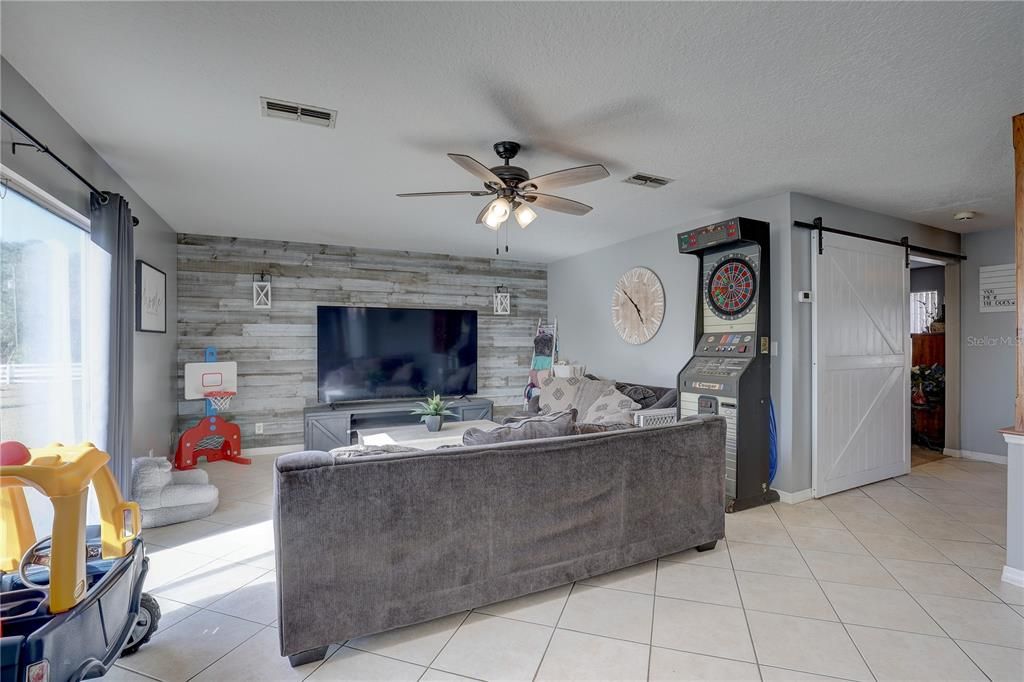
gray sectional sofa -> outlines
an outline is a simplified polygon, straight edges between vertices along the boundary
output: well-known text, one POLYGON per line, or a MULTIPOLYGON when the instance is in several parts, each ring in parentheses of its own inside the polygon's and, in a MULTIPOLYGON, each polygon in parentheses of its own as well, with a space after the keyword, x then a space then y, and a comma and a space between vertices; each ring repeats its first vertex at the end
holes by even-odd
POLYGON ((275 532, 281 652, 294 666, 323 657, 329 644, 416 623, 583 579, 691 548, 709 549, 724 536, 725 420, 719 417, 700 417, 667 426, 428 451, 343 458, 313 450, 278 457, 275 467, 275 532))

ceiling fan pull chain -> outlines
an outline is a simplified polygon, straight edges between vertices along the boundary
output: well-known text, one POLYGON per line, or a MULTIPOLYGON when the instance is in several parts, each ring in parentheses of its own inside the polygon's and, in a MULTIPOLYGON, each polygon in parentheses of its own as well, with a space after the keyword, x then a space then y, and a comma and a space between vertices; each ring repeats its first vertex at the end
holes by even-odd
POLYGON ((507 253, 509 252, 508 239, 510 230, 507 226, 504 231, 505 231, 506 238, 505 243, 505 252, 507 253))

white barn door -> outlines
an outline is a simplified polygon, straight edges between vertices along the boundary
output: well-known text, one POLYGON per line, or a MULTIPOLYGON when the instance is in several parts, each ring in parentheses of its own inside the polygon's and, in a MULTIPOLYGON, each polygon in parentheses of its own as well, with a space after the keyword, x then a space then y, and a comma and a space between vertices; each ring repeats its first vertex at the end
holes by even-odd
POLYGON ((814 292, 812 307, 812 492, 816 498, 910 472, 910 399, 909 270, 905 266, 905 250, 901 247, 829 233, 819 235, 823 242, 822 253, 818 253, 819 232, 812 232, 812 285, 814 292))

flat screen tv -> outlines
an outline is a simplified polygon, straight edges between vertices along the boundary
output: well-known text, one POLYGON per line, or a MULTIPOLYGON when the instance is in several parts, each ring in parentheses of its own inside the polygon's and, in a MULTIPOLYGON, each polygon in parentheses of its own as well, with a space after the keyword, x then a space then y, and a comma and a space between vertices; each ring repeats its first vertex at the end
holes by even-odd
POLYGON ((445 396, 459 396, 477 393, 477 312, 470 310, 417 309, 320 306, 317 310, 317 350, 318 398, 321 403, 368 400, 419 398, 435 392, 445 396))

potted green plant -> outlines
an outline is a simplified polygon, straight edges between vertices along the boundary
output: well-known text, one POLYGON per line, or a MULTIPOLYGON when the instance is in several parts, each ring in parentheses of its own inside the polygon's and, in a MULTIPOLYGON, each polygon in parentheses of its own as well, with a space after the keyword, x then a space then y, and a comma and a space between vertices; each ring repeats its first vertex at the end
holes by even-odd
POLYGON ((445 416, 455 416, 455 414, 448 409, 448 403, 441 398, 439 394, 436 393, 425 401, 417 403, 417 408, 412 411, 412 414, 421 416, 421 421, 426 424, 428 431, 432 432, 436 432, 440 430, 445 416))

